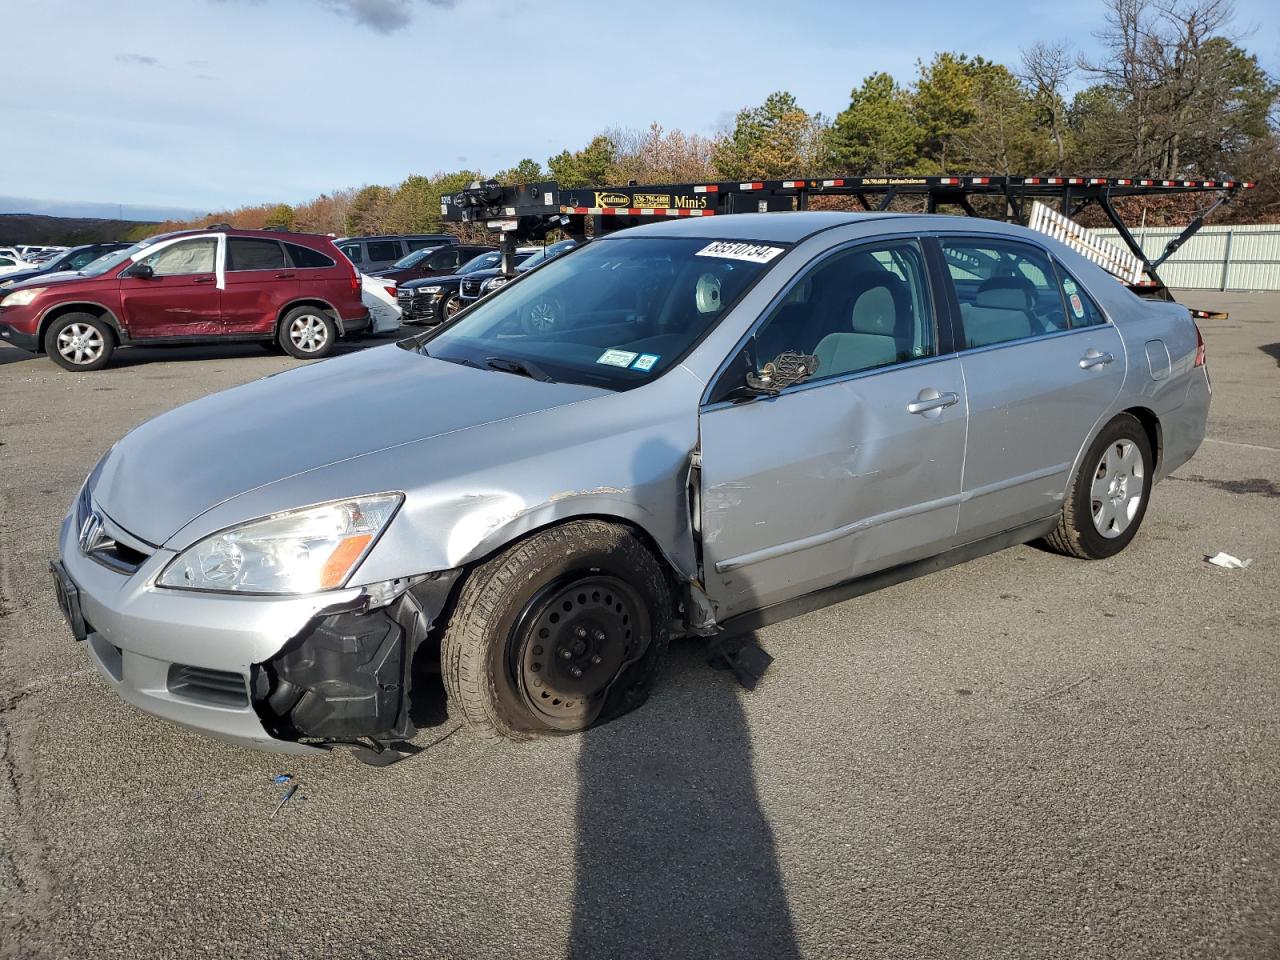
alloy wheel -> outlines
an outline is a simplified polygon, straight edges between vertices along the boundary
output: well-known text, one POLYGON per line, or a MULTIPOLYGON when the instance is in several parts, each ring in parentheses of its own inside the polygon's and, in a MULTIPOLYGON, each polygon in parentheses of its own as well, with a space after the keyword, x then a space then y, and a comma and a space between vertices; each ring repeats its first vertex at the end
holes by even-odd
POLYGON ((60 355, 68 361, 77 365, 88 365, 99 359, 105 347, 105 341, 101 332, 95 327, 89 324, 76 322, 70 324, 57 334, 57 348, 60 355))
POLYGON ((307 314, 295 318, 290 325, 289 335, 293 344, 301 351, 311 353, 319 351, 328 343, 328 328, 322 319, 315 315, 307 314))

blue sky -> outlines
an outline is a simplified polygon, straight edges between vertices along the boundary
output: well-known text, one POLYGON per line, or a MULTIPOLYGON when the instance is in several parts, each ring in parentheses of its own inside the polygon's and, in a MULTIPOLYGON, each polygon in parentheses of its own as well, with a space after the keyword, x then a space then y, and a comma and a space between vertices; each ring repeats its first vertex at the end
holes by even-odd
MULTIPOLYGON (((1100 2, 871 3, 654 0, 624 4, 582 0, 175 0, 0 0, 0 128, 4 133, 0 212, 41 201, 93 201, 106 204, 204 210, 276 200, 299 202, 326 190, 369 183, 397 183, 409 174, 470 167, 491 172, 529 155, 541 161, 564 146, 579 146, 604 127, 661 124, 709 134, 775 89, 789 89, 806 108, 833 115, 846 105, 851 86, 880 69, 909 81, 916 61, 944 48, 1015 63, 1019 49, 1037 40, 1066 40, 1089 52, 1104 9, 1100 2)), ((1262 0, 1237 0, 1237 27, 1253 31, 1246 44, 1274 73, 1280 63, 1280 28, 1262 0)))

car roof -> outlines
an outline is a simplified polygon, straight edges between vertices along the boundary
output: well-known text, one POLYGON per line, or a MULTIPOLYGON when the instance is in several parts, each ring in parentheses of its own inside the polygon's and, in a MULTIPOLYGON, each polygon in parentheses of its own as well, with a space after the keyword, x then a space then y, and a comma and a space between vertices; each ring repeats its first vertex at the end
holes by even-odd
POLYGON ((680 237, 796 243, 824 230, 842 226, 893 220, 903 226, 914 220, 916 228, 922 230, 959 229, 968 232, 998 233, 1013 236, 1043 236, 1018 225, 983 217, 918 213, 815 211, 730 214, 707 217, 674 219, 625 229, 599 238, 606 239, 616 236, 680 237))

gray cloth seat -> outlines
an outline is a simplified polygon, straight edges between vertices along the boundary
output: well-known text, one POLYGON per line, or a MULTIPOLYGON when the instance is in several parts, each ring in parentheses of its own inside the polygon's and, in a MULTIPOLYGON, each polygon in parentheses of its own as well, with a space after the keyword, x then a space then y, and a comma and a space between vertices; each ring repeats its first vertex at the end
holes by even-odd
POLYGON ((1028 279, 1017 277, 993 277, 981 283, 973 305, 962 305, 962 318, 968 347, 979 347, 1028 337, 1032 335, 1035 298, 1035 287, 1028 279))
POLYGON ((848 315, 848 323, 853 332, 832 332, 823 337, 813 351, 819 362, 818 376, 829 376, 861 371, 896 362, 900 357, 899 340, 902 320, 898 297, 892 283, 895 279, 885 275, 876 278, 855 294, 848 315))

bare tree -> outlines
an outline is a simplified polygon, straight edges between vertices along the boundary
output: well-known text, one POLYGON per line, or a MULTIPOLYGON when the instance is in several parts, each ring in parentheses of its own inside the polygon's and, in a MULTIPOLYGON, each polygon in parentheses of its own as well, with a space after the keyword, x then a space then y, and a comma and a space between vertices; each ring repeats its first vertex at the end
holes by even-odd
POLYGON ((1022 68, 1018 76, 1030 89, 1035 103, 1049 129, 1056 150, 1057 172, 1062 174, 1066 151, 1064 128, 1065 97, 1067 84, 1074 71, 1073 59, 1068 44, 1038 42, 1021 52, 1022 68))

